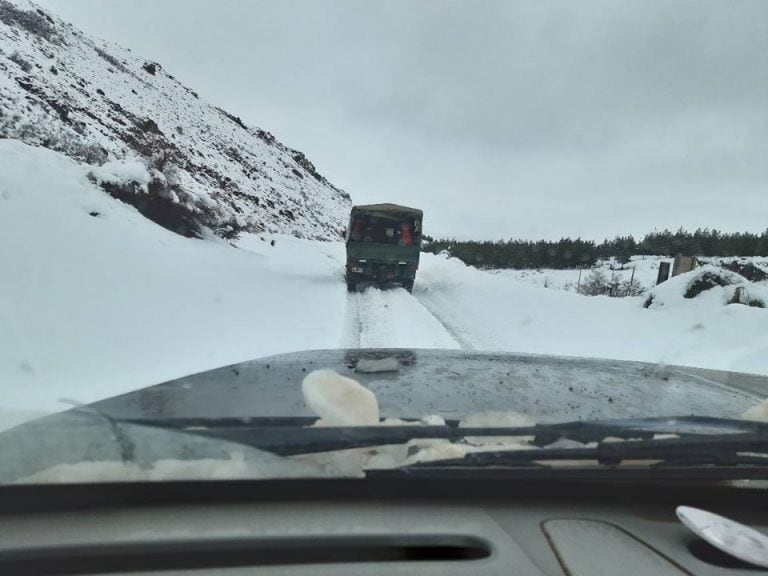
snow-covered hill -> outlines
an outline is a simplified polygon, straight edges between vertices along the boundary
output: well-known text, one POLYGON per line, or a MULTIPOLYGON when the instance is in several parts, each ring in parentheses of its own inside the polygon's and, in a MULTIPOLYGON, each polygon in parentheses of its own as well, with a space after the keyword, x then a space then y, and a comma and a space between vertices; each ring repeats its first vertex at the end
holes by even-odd
POLYGON ((0 138, 17 138, 31 144, 58 150, 75 159, 93 164, 124 158, 140 158, 169 178, 175 192, 170 197, 200 214, 203 221, 213 229, 230 227, 255 232, 285 233, 310 238, 338 238, 351 204, 349 196, 328 182, 302 153, 284 146, 265 130, 245 126, 239 118, 201 100, 194 91, 175 80, 161 65, 113 44, 94 39, 27 0, 0 0, 0 138))

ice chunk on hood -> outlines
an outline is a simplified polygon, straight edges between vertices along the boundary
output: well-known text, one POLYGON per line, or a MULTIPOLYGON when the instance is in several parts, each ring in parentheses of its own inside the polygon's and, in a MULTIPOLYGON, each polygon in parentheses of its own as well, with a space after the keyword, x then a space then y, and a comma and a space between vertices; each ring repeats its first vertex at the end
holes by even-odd
POLYGON ((302 383, 302 391, 306 404, 322 419, 319 424, 331 426, 377 425, 379 421, 379 410, 377 398, 373 392, 363 386, 355 380, 341 375, 330 369, 323 369, 311 372, 304 379, 302 383))
POLYGON ((368 359, 364 358, 359 360, 355 368, 355 372, 364 373, 398 372, 400 369, 400 364, 397 358, 391 357, 386 358, 376 359, 368 359))
POLYGON ((743 413, 741 417, 742 419, 760 422, 768 422, 768 398, 760 403, 750 408, 743 413))
MULTIPOLYGON (((468 414, 463 417, 459 424, 459 428, 510 427, 529 427, 535 425, 535 421, 528 415, 511 411, 487 411, 468 414)), ((530 436, 502 437, 484 437, 467 437, 466 440, 471 443, 477 445, 500 444, 525 444, 534 438, 530 436)))
POLYGON ((535 421, 529 416, 525 414, 509 411, 486 411, 467 414, 461 420, 458 426, 463 428, 470 427, 527 427, 535 425, 535 421))
POLYGON ((445 419, 439 415, 432 414, 430 415, 426 415, 417 420, 405 420, 398 418, 386 418, 379 423, 383 426, 445 426, 446 424, 445 419))

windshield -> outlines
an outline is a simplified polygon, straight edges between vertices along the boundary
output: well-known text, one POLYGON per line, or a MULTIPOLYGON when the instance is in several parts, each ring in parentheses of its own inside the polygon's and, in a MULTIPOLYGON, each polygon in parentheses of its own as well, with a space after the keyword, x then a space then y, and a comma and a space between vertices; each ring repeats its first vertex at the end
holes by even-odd
POLYGON ((349 231, 349 240, 355 242, 363 242, 379 244, 390 244, 402 246, 413 246, 418 240, 419 221, 414 219, 405 220, 391 219, 375 216, 355 215, 351 221, 349 231))
POLYGON ((733 2, 474 2, 311 0, 236 2, 97 3, 87 0, 0 0, 0 454, 0 483, 368 476, 387 473, 434 474, 590 469, 607 477, 638 466, 662 477, 670 468, 759 478, 768 447, 764 422, 768 421, 768 221, 763 208, 768 180, 768 3, 760 0, 733 2))

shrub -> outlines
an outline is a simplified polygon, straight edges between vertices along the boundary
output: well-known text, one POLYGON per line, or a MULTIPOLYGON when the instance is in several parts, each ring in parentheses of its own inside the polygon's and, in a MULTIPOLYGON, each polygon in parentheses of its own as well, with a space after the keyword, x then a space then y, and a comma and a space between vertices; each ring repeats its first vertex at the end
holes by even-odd
POLYGON ((713 272, 707 271, 694 278, 688 286, 684 295, 684 297, 689 299, 694 298, 703 292, 717 286, 723 287, 733 284, 733 281, 723 275, 717 274, 713 272))
POLYGON ((742 276, 752 282, 760 282, 768 280, 768 272, 758 267, 751 263, 743 263, 736 260, 721 264, 721 267, 736 273, 742 276))
POLYGON ((108 158, 108 152, 96 143, 89 141, 69 127, 58 125, 51 125, 40 121, 34 122, 25 119, 19 115, 14 115, 0 120, 0 138, 11 138, 20 140, 32 145, 41 146, 62 153, 71 158, 93 165, 103 164, 108 158))
POLYGON ((145 159, 149 168, 161 174, 167 188, 179 195, 180 201, 189 200, 194 203, 190 198, 185 198, 183 190, 180 185, 181 179, 180 170, 178 166, 179 159, 179 155, 176 149, 169 146, 164 146, 159 144, 157 148, 151 152, 145 159))
POLYGON ((734 294, 728 302, 728 304, 742 304, 750 306, 750 307, 765 308, 766 306, 765 302, 760 298, 751 295, 746 287, 742 286, 737 286, 734 291, 734 294))
POLYGON ((605 295, 613 297, 635 297, 640 296, 645 293, 645 289, 638 280, 633 279, 621 281, 608 279, 605 273, 599 269, 594 269, 587 277, 583 283, 579 286, 578 291, 581 294, 590 296, 605 295))
POLYGON ((29 73, 33 67, 31 63, 25 59, 15 50, 8 58, 19 66, 25 73, 29 73))
POLYGON ((641 296, 645 293, 646 289, 639 281, 635 279, 627 280, 620 283, 616 292, 613 296, 620 297, 636 297, 641 296))
POLYGON ((123 63, 118 60, 117 59, 98 47, 94 47, 95 52, 104 60, 112 66, 118 70, 122 72, 128 72, 128 70, 123 63))
POLYGON ((115 198, 135 207, 141 214, 163 227, 183 236, 202 238, 206 225, 204 212, 198 209, 190 202, 181 202, 175 190, 170 188, 166 177, 155 168, 147 169, 144 162, 114 162, 88 173, 89 179, 115 198))
POLYGON ((746 279, 730 271, 711 265, 703 269, 682 274, 667 281, 653 288, 649 294, 644 304, 646 308, 653 306, 662 306, 679 300, 696 298, 703 293, 718 287, 723 288, 723 304, 740 304, 762 308, 766 306, 764 289, 751 283, 746 279))
POLYGON ((216 109, 224 116, 233 122, 240 127, 247 130, 248 128, 243 122, 241 118, 230 113, 222 109, 217 107, 216 109))
POLYGON ((97 183, 112 196, 135 207, 141 214, 159 225, 182 236, 194 238, 203 238, 212 231, 218 236, 228 239, 234 239, 244 227, 245 223, 222 214, 220 209, 213 203, 207 202, 184 189, 179 166, 179 153, 171 144, 155 139, 145 151, 143 162, 146 166, 146 171, 141 170, 141 175, 133 176, 131 171, 125 180, 104 181, 91 174, 91 180, 97 183), (134 180, 138 176, 143 181, 134 180))
POLYGON ((54 21, 43 12, 25 11, 4 0, 0 0, 0 20, 10 26, 16 26, 45 39, 50 42, 58 43, 59 39, 56 33, 53 25, 54 21))
POLYGON ((108 160, 108 152, 102 147, 95 143, 85 143, 73 141, 71 146, 70 155, 74 158, 82 161, 87 164, 96 165, 101 164, 108 160))
POLYGON ((201 214, 177 202, 173 198, 165 196, 159 193, 154 180, 149 184, 149 194, 136 193, 136 183, 130 182, 119 184, 104 182, 100 186, 112 196, 136 208, 142 215, 171 231, 186 237, 202 238, 204 225, 201 221, 201 214))
POLYGON ((599 269, 595 269, 586 277, 583 283, 579 286, 578 291, 581 294, 590 296, 603 295, 609 295, 612 285, 603 271, 599 269))

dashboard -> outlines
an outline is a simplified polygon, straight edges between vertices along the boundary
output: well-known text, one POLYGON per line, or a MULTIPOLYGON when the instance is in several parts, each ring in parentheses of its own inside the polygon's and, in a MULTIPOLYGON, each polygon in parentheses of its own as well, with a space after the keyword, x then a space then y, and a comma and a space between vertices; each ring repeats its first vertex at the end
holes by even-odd
POLYGON ((430 575, 590 575, 594 574, 673 575, 753 574, 760 571, 714 549, 687 530, 675 517, 676 505, 698 506, 737 520, 768 534, 767 494, 761 486, 737 487, 727 482, 687 483, 577 482, 479 479, 383 479, 321 480, 150 483, 52 486, 6 486, 0 488, 0 574, 34 574, 233 575, 256 574, 283 575, 421 574, 430 575))

